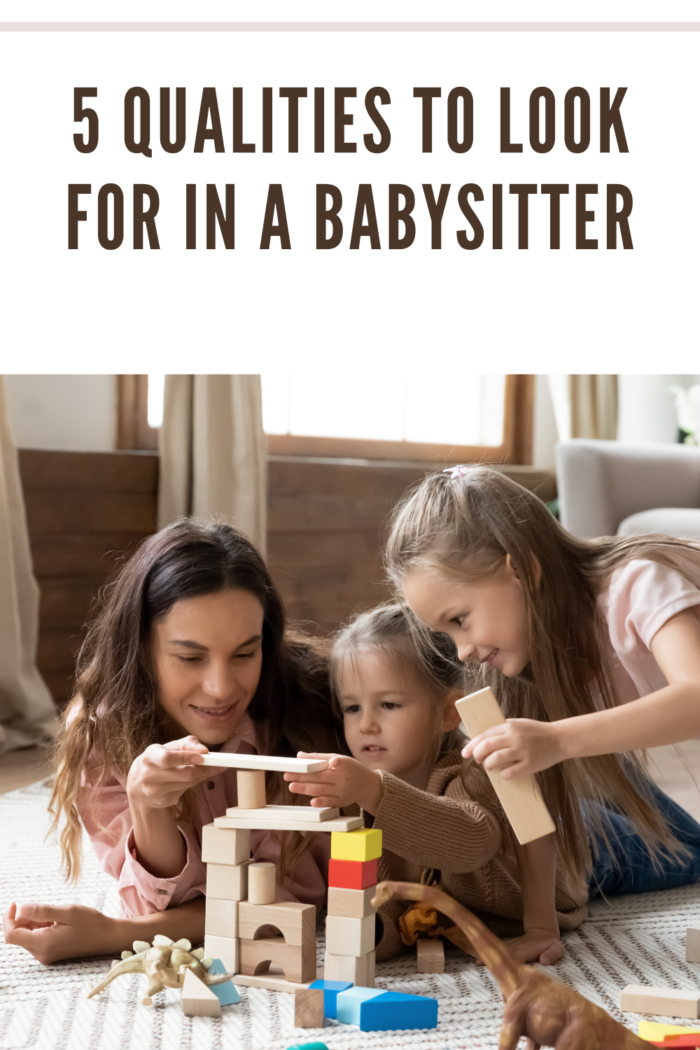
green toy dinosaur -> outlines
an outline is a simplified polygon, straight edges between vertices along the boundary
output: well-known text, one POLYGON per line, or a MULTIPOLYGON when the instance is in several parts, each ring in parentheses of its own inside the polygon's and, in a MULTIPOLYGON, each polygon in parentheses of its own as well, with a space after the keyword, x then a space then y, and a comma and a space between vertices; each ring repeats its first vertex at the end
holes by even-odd
POLYGON ((152 945, 144 941, 135 941, 133 945, 134 952, 126 951, 122 952, 122 961, 113 963, 109 973, 88 993, 88 998, 100 993, 116 977, 129 973, 144 973, 149 981, 143 1005, 152 1005, 152 996, 167 987, 176 988, 181 987, 186 970, 190 968, 205 985, 215 985, 230 981, 233 975, 228 973, 213 976, 207 973, 214 960, 210 958, 203 959, 204 949, 200 948, 193 951, 191 943, 184 938, 175 942, 163 935, 156 935, 152 945))

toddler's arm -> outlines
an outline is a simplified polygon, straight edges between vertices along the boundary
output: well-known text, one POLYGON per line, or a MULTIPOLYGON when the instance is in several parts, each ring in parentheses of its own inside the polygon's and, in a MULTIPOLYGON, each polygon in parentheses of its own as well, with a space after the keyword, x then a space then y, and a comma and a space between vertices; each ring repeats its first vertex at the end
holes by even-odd
POLYGON ((515 844, 523 902, 524 935, 508 941, 508 947, 519 962, 539 962, 544 965, 552 964, 564 956, 564 949, 560 941, 560 933, 555 903, 556 853, 553 836, 549 835, 523 845, 515 844))

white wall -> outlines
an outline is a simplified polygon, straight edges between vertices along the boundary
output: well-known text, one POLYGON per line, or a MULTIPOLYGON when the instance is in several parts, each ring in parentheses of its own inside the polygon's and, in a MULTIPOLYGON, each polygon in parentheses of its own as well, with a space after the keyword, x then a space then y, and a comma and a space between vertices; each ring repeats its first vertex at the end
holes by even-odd
POLYGON ((672 383, 687 387, 700 382, 700 376, 686 375, 638 375, 624 374, 619 376, 619 399, 618 440, 630 444, 661 443, 674 443, 677 438, 677 420, 673 397, 668 388, 672 383))
POLYGON ((3 379, 10 428, 15 445, 20 448, 48 449, 72 451, 110 451, 116 448, 116 377, 111 375, 16 375, 4 374, 3 379))

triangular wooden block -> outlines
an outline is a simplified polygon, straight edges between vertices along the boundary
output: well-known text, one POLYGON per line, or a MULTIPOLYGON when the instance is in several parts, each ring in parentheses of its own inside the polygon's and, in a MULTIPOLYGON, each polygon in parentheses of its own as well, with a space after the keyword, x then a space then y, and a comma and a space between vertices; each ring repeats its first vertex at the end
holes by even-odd
POLYGON ((221 1017, 221 1005, 217 996, 196 976, 192 970, 186 970, 181 995, 181 1003, 184 1014, 188 1016, 200 1016, 221 1017))

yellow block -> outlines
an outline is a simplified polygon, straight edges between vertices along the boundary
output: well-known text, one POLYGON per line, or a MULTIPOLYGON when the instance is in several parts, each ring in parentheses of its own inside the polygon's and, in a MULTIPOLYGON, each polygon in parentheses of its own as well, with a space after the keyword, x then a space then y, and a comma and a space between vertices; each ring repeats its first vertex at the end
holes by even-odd
POLYGON ((681 1035, 700 1034, 700 1028, 672 1025, 661 1023, 644 1021, 640 1021, 639 1024, 638 1034, 640 1038, 657 1041, 661 1041, 668 1035, 681 1035))
POLYGON ((382 832, 378 829, 359 828, 351 832, 331 832, 331 859, 363 862, 382 857, 382 832))

